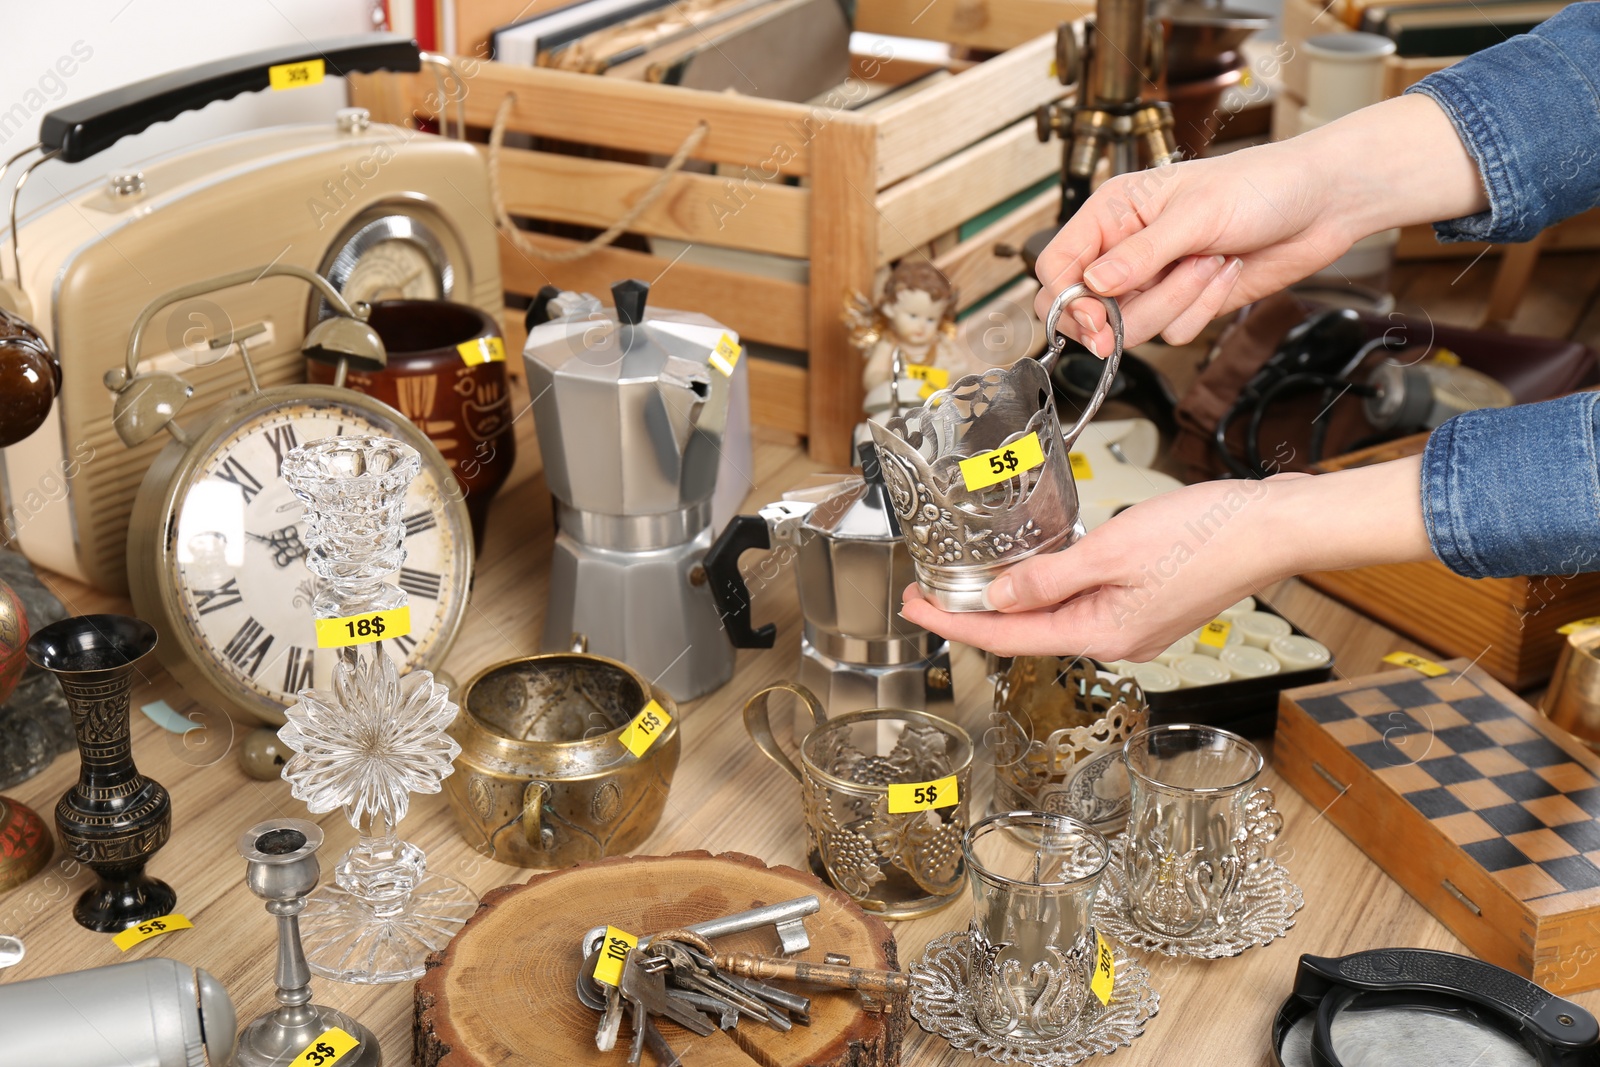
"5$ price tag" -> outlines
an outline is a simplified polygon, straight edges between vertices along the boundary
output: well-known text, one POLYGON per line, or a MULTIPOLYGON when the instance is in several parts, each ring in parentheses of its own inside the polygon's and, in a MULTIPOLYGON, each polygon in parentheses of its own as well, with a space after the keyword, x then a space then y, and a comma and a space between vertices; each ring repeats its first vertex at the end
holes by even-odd
POLYGON ((742 347, 734 340, 730 334, 724 333, 719 339, 709 357, 709 362, 726 376, 731 377, 742 353, 742 347))
POLYGON ((976 491, 1007 480, 1043 464, 1044 458, 1037 433, 1032 433, 1008 445, 964 460, 959 465, 967 491, 976 491))
POLYGON ((325 78, 325 61, 319 58, 293 63, 281 64, 268 68, 270 88, 275 91, 299 88, 320 84, 325 78))
POLYGON ((458 352, 466 366, 471 367, 492 363, 505 361, 505 349, 503 340, 497 336, 488 336, 464 342, 456 346, 458 352))
POLYGON ((336 1027, 323 1032, 289 1063, 288 1067, 331 1067, 359 1045, 359 1041, 347 1032, 336 1027))
POLYGON ((1114 989, 1115 963, 1112 951, 1102 936, 1096 931, 1097 948, 1094 971, 1091 980, 1091 990, 1103 1006, 1109 1004, 1114 989))
POLYGON ((1213 620, 1200 629, 1196 640, 1198 644, 1218 649, 1224 648, 1231 633, 1232 623, 1228 620, 1219 618, 1213 620))
POLYGON ((608 985, 615 986, 619 985, 624 962, 628 953, 638 946, 638 937, 617 928, 608 925, 597 957, 593 974, 596 981, 608 985))
POLYGON ((184 915, 175 913, 154 918, 119 932, 113 938, 113 943, 124 952, 137 945, 154 937, 177 930, 192 929, 192 923, 184 915))
POLYGON ((888 785, 888 811, 893 814, 909 813, 951 806, 959 803, 959 791, 957 777, 952 775, 935 781, 916 783, 897 783, 888 785))
POLYGON ((673 719, 658 702, 652 699, 631 721, 620 736, 621 743, 636 757, 642 757, 645 753, 665 731, 673 719))
POLYGON ((345 617, 314 620, 318 648, 335 648, 359 645, 387 639, 391 640, 408 635, 412 629, 409 605, 394 609, 345 617))
POLYGON ((1449 673, 1449 668, 1420 656, 1411 653, 1396 651, 1383 657, 1382 662, 1413 669, 1429 677, 1438 677, 1449 673))

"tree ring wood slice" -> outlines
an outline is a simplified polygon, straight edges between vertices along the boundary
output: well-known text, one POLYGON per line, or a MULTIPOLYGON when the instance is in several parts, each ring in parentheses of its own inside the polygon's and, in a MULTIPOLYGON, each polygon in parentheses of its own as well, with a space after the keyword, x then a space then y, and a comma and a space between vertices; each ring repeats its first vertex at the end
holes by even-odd
MULTIPOLYGON (((822 909, 805 920, 812 946, 796 958, 820 961, 827 952, 847 953, 856 966, 899 968, 895 942, 886 924, 810 874, 741 854, 698 851, 661 856, 615 857, 550 873, 485 894, 478 912, 443 950, 432 955, 414 993, 414 1063, 422 1067, 482 1067, 590 1064, 615 1067, 625 1064, 632 1026, 626 1017, 617 1049, 604 1054, 594 1046, 599 1014, 579 1002, 574 991, 580 963, 579 940, 589 928, 609 924, 639 936, 814 893, 822 909)), ((782 1033, 746 1018, 735 1031, 698 1036, 666 1020, 656 1020, 663 1036, 689 1067, 896 1067, 910 1013, 907 996, 887 998, 883 1011, 867 1012, 856 992, 777 983, 812 998, 811 1024, 782 1033)), ((776 933, 770 927, 717 940, 719 950, 778 954, 776 933)))

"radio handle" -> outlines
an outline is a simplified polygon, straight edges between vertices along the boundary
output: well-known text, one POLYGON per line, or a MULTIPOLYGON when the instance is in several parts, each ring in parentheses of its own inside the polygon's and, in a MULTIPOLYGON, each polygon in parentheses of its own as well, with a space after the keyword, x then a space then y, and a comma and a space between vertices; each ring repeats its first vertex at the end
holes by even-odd
POLYGON ((43 116, 39 138, 45 152, 55 151, 62 162, 77 162, 90 158, 123 138, 211 103, 271 87, 271 68, 322 59, 327 76, 387 70, 412 73, 421 69, 421 54, 415 41, 400 34, 363 34, 314 43, 279 47, 212 62, 164 74, 69 104, 43 116))

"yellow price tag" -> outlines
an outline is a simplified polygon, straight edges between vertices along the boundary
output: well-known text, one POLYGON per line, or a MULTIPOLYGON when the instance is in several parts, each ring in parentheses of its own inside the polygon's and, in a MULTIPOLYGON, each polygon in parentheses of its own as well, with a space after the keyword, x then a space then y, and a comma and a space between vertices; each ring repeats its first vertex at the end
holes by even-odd
POLYGON ((347 1032, 339 1028, 335 1027, 326 1030, 289 1063, 287 1067, 331 1067, 351 1051, 359 1046, 359 1041, 347 1032))
POLYGON ((608 925, 603 939, 602 946, 597 958, 594 971, 595 980, 604 984, 614 986, 619 985, 624 962, 628 953, 637 946, 638 937, 614 927, 608 925))
POLYGON ((269 68, 269 82, 272 90, 282 90, 306 87, 320 84, 325 78, 325 61, 319 58, 295 63, 281 64, 269 68))
POLYGON ((1218 618, 1213 620, 1200 629, 1196 643, 1221 650, 1225 647, 1233 624, 1227 620, 1218 618))
POLYGON ((673 718, 653 698, 630 722, 620 736, 621 743, 636 757, 642 756, 665 731, 673 718))
POLYGON ((1097 949, 1095 967, 1091 982, 1091 990, 1103 1006, 1109 1004, 1114 988, 1115 966, 1113 953, 1102 936, 1096 931, 1097 949))
POLYGON ((1459 356, 1451 350, 1441 347, 1432 355, 1432 362, 1445 366, 1456 367, 1461 365, 1461 360, 1459 356))
POLYGON ((347 617, 314 620, 318 648, 347 647, 406 636, 411 632, 411 620, 409 606, 399 608, 347 617))
POLYGON ((963 461, 959 464, 967 490, 976 491, 1007 480, 1041 465, 1045 461, 1037 433, 1031 433, 1017 441, 963 461))
POLYGON ((1074 478, 1080 481, 1090 480, 1094 477, 1091 465, 1085 454, 1075 452, 1069 452, 1069 461, 1074 478))
POLYGON ((1382 662, 1402 667, 1414 669, 1428 677, 1438 677, 1448 673, 1450 669, 1425 658, 1411 653, 1396 651, 1383 657, 1382 662))
POLYGON ((192 923, 183 914, 170 914, 151 919, 119 932, 113 938, 113 942, 120 950, 125 951, 151 938, 178 930, 193 929, 192 923))
POLYGON ((932 386, 934 390, 945 388, 949 385, 950 376, 948 370, 933 366, 912 363, 904 368, 907 379, 922 381, 932 386))
POLYGON ((952 775, 938 780, 929 782, 892 784, 888 785, 888 811, 893 814, 900 814, 946 807, 957 804, 960 798, 957 778, 952 775))
POLYGON ((497 336, 489 336, 464 342, 456 346, 463 361, 469 367, 505 361, 505 350, 503 340, 497 336))
POLYGON ((920 400, 925 400, 932 396, 937 391, 935 387, 932 383, 926 382, 918 389, 918 396, 920 400))
POLYGON ((726 376, 731 377, 742 353, 742 348, 729 334, 723 333, 709 357, 709 362, 726 376))
POLYGON ((1557 633, 1564 636, 1569 635, 1583 629, 1600 626, 1600 616, 1594 616, 1570 622, 1558 628, 1557 633))

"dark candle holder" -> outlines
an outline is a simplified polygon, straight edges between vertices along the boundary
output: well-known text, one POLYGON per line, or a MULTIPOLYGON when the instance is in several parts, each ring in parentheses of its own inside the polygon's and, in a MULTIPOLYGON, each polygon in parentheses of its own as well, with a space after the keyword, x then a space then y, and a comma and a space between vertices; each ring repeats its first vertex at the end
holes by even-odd
POLYGON ((153 650, 158 639, 154 627, 138 619, 114 614, 68 617, 33 634, 26 647, 30 663, 57 676, 71 712, 82 764, 77 784, 63 795, 56 807, 57 833, 65 852, 98 873, 102 882, 79 896, 73 916, 80 925, 101 932, 117 932, 174 910, 177 896, 170 886, 143 873, 148 859, 167 842, 171 829, 171 802, 165 787, 139 773, 131 754, 129 700, 138 662, 153 650))

